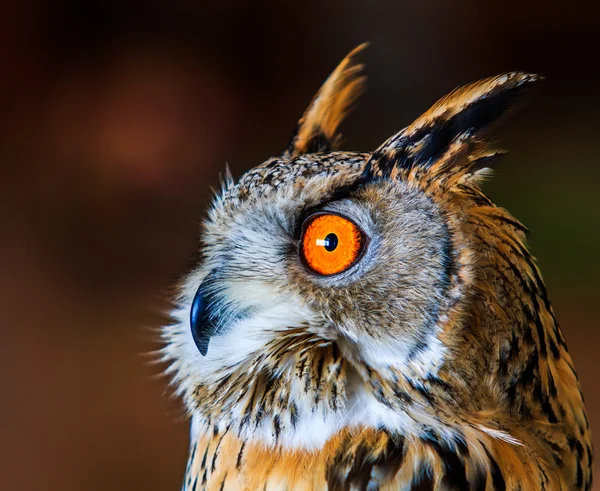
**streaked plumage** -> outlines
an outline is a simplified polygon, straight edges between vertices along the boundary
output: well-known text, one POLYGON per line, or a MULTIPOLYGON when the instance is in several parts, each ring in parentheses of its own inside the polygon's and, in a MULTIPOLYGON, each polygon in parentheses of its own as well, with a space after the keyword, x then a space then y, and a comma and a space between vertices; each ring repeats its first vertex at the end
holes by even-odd
POLYGON ((372 153, 338 152, 337 126, 357 96, 363 80, 362 67, 356 61, 360 46, 334 71, 303 116, 286 152, 247 172, 236 184, 230 177, 215 200, 202 230, 201 264, 183 281, 175 315, 180 323, 164 328, 165 358, 192 418, 191 447, 183 489, 488 489, 591 489, 592 453, 590 432, 577 376, 538 269, 525 244, 525 228, 505 210, 494 205, 478 186, 496 152, 483 141, 487 131, 539 77, 517 72, 486 79, 454 91, 372 153), (318 213, 347 217, 365 232, 369 246, 350 268, 332 276, 314 274, 299 255, 303 221, 318 213))

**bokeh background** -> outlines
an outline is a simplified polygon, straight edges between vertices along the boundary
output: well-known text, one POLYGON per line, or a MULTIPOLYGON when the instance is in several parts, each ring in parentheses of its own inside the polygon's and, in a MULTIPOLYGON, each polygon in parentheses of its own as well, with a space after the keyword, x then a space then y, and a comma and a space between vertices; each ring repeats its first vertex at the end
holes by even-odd
POLYGON ((150 328, 158 326, 162 292, 187 268, 194 251, 198 224, 227 161, 236 176, 282 150, 298 117, 322 81, 347 51, 365 40, 371 43, 366 58, 370 76, 368 91, 344 128, 347 149, 371 150, 455 86, 504 71, 520 69, 541 73, 547 78, 530 107, 498 134, 509 153, 486 188, 498 203, 508 208, 531 229, 531 247, 538 258, 582 381, 593 430, 600 436, 599 352, 600 284, 599 139, 600 19, 593 3, 516 0, 399 1, 365 0, 282 2, 200 1, 138 2, 55 0, 51 2, 24 0, 3 3, 0 18, 0 318, 1 333, 0 488, 8 490, 174 490, 180 486, 187 450, 187 428, 179 403, 171 397, 160 366, 149 365, 146 353, 158 348, 150 328))

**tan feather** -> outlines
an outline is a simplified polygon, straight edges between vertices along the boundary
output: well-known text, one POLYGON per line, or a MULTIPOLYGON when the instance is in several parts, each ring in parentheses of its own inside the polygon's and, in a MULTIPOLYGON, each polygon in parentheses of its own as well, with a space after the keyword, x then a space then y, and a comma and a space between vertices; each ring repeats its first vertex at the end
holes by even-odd
POLYGON ((322 149, 332 150, 338 147, 340 140, 340 136, 337 131, 340 124, 350 111, 353 104, 362 93, 365 85, 366 77, 363 73, 364 65, 358 62, 358 56, 367 46, 366 42, 358 46, 347 55, 327 79, 309 105, 302 117, 299 121, 297 131, 292 138, 287 151, 287 156, 292 156, 315 152, 322 149))

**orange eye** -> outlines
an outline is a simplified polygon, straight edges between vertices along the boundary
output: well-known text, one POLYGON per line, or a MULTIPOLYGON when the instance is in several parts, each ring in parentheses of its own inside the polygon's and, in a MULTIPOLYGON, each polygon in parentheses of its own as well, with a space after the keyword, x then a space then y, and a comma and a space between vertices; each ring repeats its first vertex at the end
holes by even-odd
POLYGON ((360 256, 364 249, 366 242, 364 233, 351 221, 341 216, 333 214, 318 214, 305 221, 301 241, 301 251, 305 264, 316 273, 323 275, 331 275, 342 272, 351 266, 360 256))

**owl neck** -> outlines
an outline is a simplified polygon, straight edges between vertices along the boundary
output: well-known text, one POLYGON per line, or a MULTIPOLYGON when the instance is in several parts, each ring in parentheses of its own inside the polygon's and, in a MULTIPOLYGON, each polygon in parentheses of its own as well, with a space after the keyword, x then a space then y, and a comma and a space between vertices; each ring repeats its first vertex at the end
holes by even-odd
POLYGON ((240 439, 270 448, 313 452, 321 449, 339 432, 346 429, 379 428, 406 438, 430 438, 432 432, 452 440, 461 438, 463 423, 457 416, 463 395, 453 388, 445 374, 429 371, 419 372, 404 364, 403 370, 388 368, 384 371, 366 364, 347 360, 337 343, 324 341, 307 333, 302 341, 296 336, 288 342, 301 342, 311 348, 301 350, 279 349, 280 357, 264 357, 261 363, 254 361, 251 369, 241 369, 223 378, 220 383, 198 387, 195 397, 203 403, 194 414, 193 439, 201 439, 207 435, 228 432, 240 439))
POLYGON ((538 268, 525 245, 524 228, 506 212, 494 206, 480 206, 471 210, 471 220, 474 226, 469 246, 479 260, 472 266, 473 284, 473 298, 469 313, 469 322, 465 324, 461 339, 454 348, 463 353, 486 353, 486 356, 471 357, 468 363, 453 362, 450 368, 462 378, 468 378, 469 374, 490 373, 488 378, 477 377, 482 392, 491 408, 506 413, 511 420, 524 421, 531 419, 552 424, 557 422, 588 426, 582 421, 583 406, 577 377, 562 333, 549 300, 547 291, 538 268))
POLYGON ((469 190, 477 199, 460 211, 467 219, 455 233, 455 246, 468 253, 464 261, 465 281, 470 283, 463 322, 449 326, 441 335, 450 352, 460 354, 445 363, 443 379, 463 382, 452 384, 460 402, 460 413, 464 419, 493 430, 500 430, 533 451, 529 458, 551 463, 561 470, 564 488, 588 487, 591 480, 591 438, 579 382, 562 333, 549 300, 547 291, 536 264, 525 246, 525 228, 505 211, 491 204, 477 187, 469 190))

